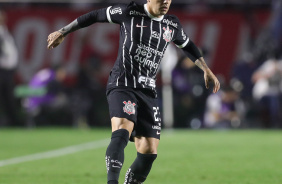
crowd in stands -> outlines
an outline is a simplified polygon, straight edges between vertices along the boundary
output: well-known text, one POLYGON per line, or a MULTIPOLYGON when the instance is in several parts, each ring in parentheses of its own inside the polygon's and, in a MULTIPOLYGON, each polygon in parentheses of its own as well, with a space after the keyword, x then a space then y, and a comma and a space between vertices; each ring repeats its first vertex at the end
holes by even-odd
MULTIPOLYGON (((209 128, 237 128, 241 127, 252 128, 282 128, 282 1, 272 1, 272 12, 270 22, 265 26, 261 28, 256 27, 249 42, 249 49, 245 51, 240 60, 234 61, 234 65, 230 74, 228 81, 222 80, 222 89, 218 94, 202 95, 201 100, 205 99, 205 112, 201 113, 202 121, 202 127, 209 128)), ((189 92, 176 98, 185 98, 180 102, 185 102, 187 111, 188 112, 196 107, 195 105, 201 102, 192 92, 192 87, 188 85, 180 87, 176 81, 175 91, 178 92, 184 89, 190 89, 189 92)), ((177 74, 184 70, 188 73, 192 72, 190 68, 184 67, 180 65, 180 69, 176 68, 174 72, 177 74)), ((186 118, 188 122, 188 126, 191 125, 191 113, 186 118)), ((196 81, 194 79, 187 82, 191 85, 196 81)), ((185 114, 185 110, 181 109, 179 113, 185 114)), ((189 81, 189 75, 184 78, 189 81)), ((197 112, 201 112, 202 105, 197 112)), ((181 126, 187 126, 187 123, 181 126)), ((176 80, 180 76, 176 76, 176 80)))

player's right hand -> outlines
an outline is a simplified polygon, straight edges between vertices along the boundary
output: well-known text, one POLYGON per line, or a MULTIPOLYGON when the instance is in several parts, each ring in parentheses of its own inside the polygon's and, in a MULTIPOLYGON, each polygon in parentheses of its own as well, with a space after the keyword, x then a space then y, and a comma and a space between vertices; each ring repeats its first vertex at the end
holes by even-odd
POLYGON ((64 38, 63 34, 61 32, 57 31, 56 31, 52 33, 48 36, 47 42, 48 44, 47 48, 50 49, 52 49, 56 47, 61 43, 63 42, 64 38))

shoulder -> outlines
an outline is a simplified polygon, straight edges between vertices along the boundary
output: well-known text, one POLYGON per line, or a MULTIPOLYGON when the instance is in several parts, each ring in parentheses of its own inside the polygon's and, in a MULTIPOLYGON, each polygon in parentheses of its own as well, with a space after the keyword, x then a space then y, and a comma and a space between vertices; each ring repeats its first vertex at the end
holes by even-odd
POLYGON ((172 26, 176 28, 179 28, 180 26, 180 22, 177 16, 168 14, 166 15, 165 15, 162 21, 164 23, 168 25, 172 26))
POLYGON ((110 12, 111 14, 115 14, 117 13, 122 14, 123 12, 128 13, 133 10, 140 10, 142 9, 142 5, 137 4, 137 3, 133 1, 129 3, 122 3, 114 4, 109 7, 110 8, 110 12))
POLYGON ((175 15, 171 14, 167 14, 164 16, 164 20, 165 18, 176 22, 180 22, 179 18, 175 15))
POLYGON ((133 1, 131 2, 127 5, 127 9, 133 12, 130 13, 132 14, 143 14, 145 13, 144 9, 144 5, 143 4, 139 4, 133 1))
POLYGON ((140 5, 142 8, 142 6, 133 1, 129 2, 131 3, 119 3, 113 4, 109 7, 117 8, 120 7, 118 8, 127 9, 133 9, 140 8, 140 5))

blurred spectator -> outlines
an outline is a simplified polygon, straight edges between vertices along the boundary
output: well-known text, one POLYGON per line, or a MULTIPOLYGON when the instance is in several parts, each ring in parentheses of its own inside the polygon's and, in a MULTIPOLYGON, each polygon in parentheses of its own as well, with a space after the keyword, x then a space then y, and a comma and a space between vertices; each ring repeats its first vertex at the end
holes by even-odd
POLYGON ((252 92, 254 85, 252 81, 252 76, 258 67, 258 65, 255 61, 252 53, 245 53, 241 59, 235 62, 235 63, 231 72, 230 80, 230 84, 233 88, 236 92, 237 91, 244 104, 246 111, 245 117, 244 119, 249 123, 245 123, 244 125, 250 127, 256 127, 258 126, 258 122, 259 120, 257 115, 258 111, 257 105, 255 104, 253 99, 252 92))
POLYGON ((265 61, 257 70, 252 77, 252 79, 255 85, 253 89, 253 95, 255 99, 259 103, 261 110, 260 108, 261 113, 259 113, 263 122, 265 127, 277 128, 282 126, 281 125, 282 120, 281 116, 282 110, 281 106, 282 72, 282 60, 280 54, 282 53, 277 52, 273 58, 265 61))
POLYGON ((42 69, 36 73, 29 83, 29 88, 34 92, 31 96, 26 99, 25 104, 26 109, 29 117, 28 122, 28 126, 43 125, 65 124, 70 125, 72 124, 70 116, 70 110, 66 94, 64 92, 63 81, 66 75, 66 72, 63 66, 58 65, 51 68, 42 69), (37 91, 41 89, 41 93, 35 93, 36 89, 37 91))
POLYGON ((282 1, 280 0, 272 0, 272 17, 271 28, 272 34, 274 38, 275 46, 278 51, 279 49, 281 53, 282 51, 282 1))
POLYGON ((266 60, 273 56, 273 53, 277 52, 277 51, 281 53, 282 51, 282 1, 280 0, 272 0, 272 8, 271 17, 268 24, 265 27, 258 36, 258 37, 255 42, 253 50, 254 55, 257 62, 261 64, 266 60))
MULTIPOLYGON (((246 54, 242 61, 244 62, 239 62, 235 65, 231 76, 232 78, 231 82, 241 89, 239 94, 244 101, 247 110, 246 117, 249 122, 253 120, 257 122, 257 126, 262 122, 264 127, 278 127, 277 122, 282 120, 279 114, 281 103, 279 102, 280 98, 278 75, 274 70, 277 69, 276 65, 273 59, 268 60, 275 55, 282 52, 281 51, 282 22, 281 24, 282 17, 281 0, 272 0, 272 9, 271 16, 267 25, 262 28, 253 25, 259 25, 251 22, 255 22, 254 16, 245 16, 251 26, 251 33, 260 32, 259 34, 252 34, 252 39, 254 43, 250 45, 253 52, 246 54), (256 69, 261 65, 260 69, 256 69)), ((248 13, 245 15, 253 15, 248 13)), ((234 89, 238 91, 238 87, 234 89)))
POLYGON ((0 125, 16 125, 16 126, 20 125, 20 121, 17 114, 18 110, 16 100, 13 93, 14 87, 14 76, 15 72, 18 62, 18 52, 14 40, 12 36, 8 31, 7 27, 5 25, 5 13, 0 11, 0 103, 1 109, 4 113, 4 117, 8 120, 6 121, 0 118, 0 125))
POLYGON ((258 67, 257 63, 254 60, 252 53, 245 53, 242 58, 241 60, 235 62, 231 72, 231 80, 232 84, 231 84, 236 91, 240 92, 240 97, 245 101, 252 99, 252 95, 253 83, 251 79, 253 74, 258 67))
POLYGON ((232 88, 232 87, 228 86, 227 87, 223 87, 222 90, 215 94, 211 94, 208 98, 206 104, 206 109, 204 117, 204 121, 205 127, 210 128, 232 128, 232 127, 236 128, 240 126, 242 121, 242 118, 244 113, 244 109, 238 93, 232 88))
POLYGON ((102 63, 101 59, 91 44, 89 37, 90 31, 81 39, 82 51, 79 59, 80 63, 77 75, 77 81, 74 87, 72 95, 72 109, 74 117, 74 125, 79 127, 97 125, 95 126, 104 124, 104 117, 109 114, 107 111, 103 111, 103 109, 107 109, 107 107, 100 104, 107 104, 106 102, 104 85, 102 83, 102 78, 103 72, 102 67, 102 63))
POLYGON ((255 12, 253 7, 254 7, 249 1, 245 1, 241 11, 242 11, 243 16, 246 24, 244 25, 248 26, 250 32, 250 36, 248 40, 248 46, 251 48, 253 48, 255 43, 255 41, 257 38, 262 29, 262 26, 258 18, 256 17, 255 12))
POLYGON ((175 112, 174 117, 174 127, 190 127, 192 119, 196 118, 201 120, 203 116, 205 103, 208 92, 208 90, 205 90, 204 87, 205 86, 203 78, 203 73, 197 66, 196 68, 194 63, 186 57, 182 57, 179 61, 174 69, 172 73, 172 81, 174 97, 174 108, 175 112))
MULTIPOLYGON (((159 87, 157 87, 158 94, 160 94, 159 102, 160 106, 160 110, 163 112, 162 115, 161 120, 162 118, 162 122, 166 127, 167 128, 171 128, 173 127, 174 119, 173 98, 172 77, 172 72, 174 69, 179 59, 179 53, 175 46, 169 44, 162 60, 161 64, 161 81, 162 83, 156 86, 161 86, 161 91, 159 91, 159 87)), ((157 74, 157 79, 158 79, 158 75, 157 74)))

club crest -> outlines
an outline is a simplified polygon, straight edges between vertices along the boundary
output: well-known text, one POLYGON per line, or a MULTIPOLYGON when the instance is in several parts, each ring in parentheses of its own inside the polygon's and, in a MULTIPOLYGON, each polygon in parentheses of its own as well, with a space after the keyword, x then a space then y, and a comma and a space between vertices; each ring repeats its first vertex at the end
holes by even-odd
POLYGON ((166 42, 170 42, 172 39, 172 29, 171 31, 167 25, 167 28, 163 27, 164 33, 163 34, 163 38, 166 42))
POLYGON ((135 114, 135 105, 137 104, 130 102, 132 101, 125 102, 127 101, 123 101, 123 105, 124 103, 125 105, 123 108, 124 112, 130 115, 133 114, 135 114))

